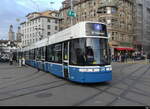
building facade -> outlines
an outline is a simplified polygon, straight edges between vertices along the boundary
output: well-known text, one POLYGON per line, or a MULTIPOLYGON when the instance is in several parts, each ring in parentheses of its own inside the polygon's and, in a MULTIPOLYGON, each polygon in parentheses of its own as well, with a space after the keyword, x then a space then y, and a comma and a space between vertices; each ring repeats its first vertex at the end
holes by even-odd
MULTIPOLYGON (((81 21, 95 21, 102 22, 106 24, 107 24, 108 34, 109 38, 110 36, 109 42, 111 47, 112 53, 112 55, 116 55, 114 54, 120 52, 118 48, 124 48, 124 50, 133 50, 133 39, 135 34, 134 33, 134 21, 135 17, 134 12, 134 6, 135 0, 76 0, 79 2, 74 3, 74 8, 73 8, 77 15, 77 16, 73 18, 73 25, 81 21)), ((63 3, 63 7, 64 8, 60 9, 60 16, 62 19, 60 22, 60 30, 62 30, 71 26, 71 18, 68 16, 67 15, 68 10, 70 10, 70 6, 69 4, 67 5, 63 3)))
POLYGON ((135 26, 136 36, 134 39, 135 39, 134 44, 135 48, 139 51, 141 52, 145 52, 150 51, 150 1, 148 0, 136 0, 136 22, 135 26))
POLYGON ((50 11, 40 12, 35 12, 31 13, 26 16, 27 17, 27 21, 26 21, 22 23, 21 22, 21 27, 20 29, 21 33, 22 47, 24 47, 36 42, 40 40, 53 34, 58 32, 59 30, 59 16, 57 11, 52 11, 48 10, 50 11))
POLYGON ((16 41, 4 40, 0 40, 0 57, 5 57, 6 55, 8 59, 8 57, 10 52, 14 52, 17 48, 17 42, 16 41))
POLYGON ((10 41, 14 41, 15 39, 15 34, 13 30, 13 25, 10 25, 9 31, 8 34, 8 38, 10 41))

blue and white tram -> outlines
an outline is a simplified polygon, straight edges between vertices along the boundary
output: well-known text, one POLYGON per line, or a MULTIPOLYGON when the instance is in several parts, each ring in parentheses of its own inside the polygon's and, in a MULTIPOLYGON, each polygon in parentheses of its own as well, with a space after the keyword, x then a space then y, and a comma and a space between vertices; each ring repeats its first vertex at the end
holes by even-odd
POLYGON ((53 74, 60 77, 67 79, 71 81, 82 83, 94 83, 110 81, 112 80, 112 71, 110 51, 108 43, 108 37, 107 32, 106 25, 98 22, 85 21, 87 22, 81 22, 71 27, 46 38, 23 49, 23 53, 27 64, 34 67, 53 74))

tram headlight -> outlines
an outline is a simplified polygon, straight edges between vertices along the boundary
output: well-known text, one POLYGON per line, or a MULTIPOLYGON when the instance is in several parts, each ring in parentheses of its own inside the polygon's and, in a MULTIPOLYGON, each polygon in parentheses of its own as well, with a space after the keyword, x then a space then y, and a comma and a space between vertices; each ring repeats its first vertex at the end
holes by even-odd
POLYGON ((111 71, 112 69, 112 67, 108 67, 107 66, 106 71, 111 71))
POLYGON ((106 71, 110 71, 110 67, 108 67, 107 66, 106 71))

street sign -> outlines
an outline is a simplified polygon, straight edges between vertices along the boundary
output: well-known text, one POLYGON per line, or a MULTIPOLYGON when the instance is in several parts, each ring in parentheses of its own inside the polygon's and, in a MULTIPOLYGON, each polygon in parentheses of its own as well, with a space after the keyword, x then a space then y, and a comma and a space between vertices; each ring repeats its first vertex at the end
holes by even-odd
POLYGON ((68 17, 69 16, 72 17, 76 17, 76 13, 74 11, 70 10, 67 12, 68 17))

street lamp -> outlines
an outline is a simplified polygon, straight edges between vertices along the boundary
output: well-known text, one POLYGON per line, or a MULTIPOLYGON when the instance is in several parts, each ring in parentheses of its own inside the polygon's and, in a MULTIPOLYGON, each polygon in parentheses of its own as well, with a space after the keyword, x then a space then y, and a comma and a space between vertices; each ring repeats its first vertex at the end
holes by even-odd
MULTIPOLYGON (((21 40, 17 40, 17 62, 19 63, 19 55, 18 50, 22 48, 19 46, 19 41, 21 40)), ((23 34, 18 31, 18 37, 25 36, 23 34)), ((19 24, 20 20, 18 17, 16 20, 19 24)), ((19 65, 20 64, 18 64, 18 65, 19 65)))
POLYGON ((52 4, 53 6, 54 2, 50 2, 50 6, 52 11, 53 9, 52 4))

